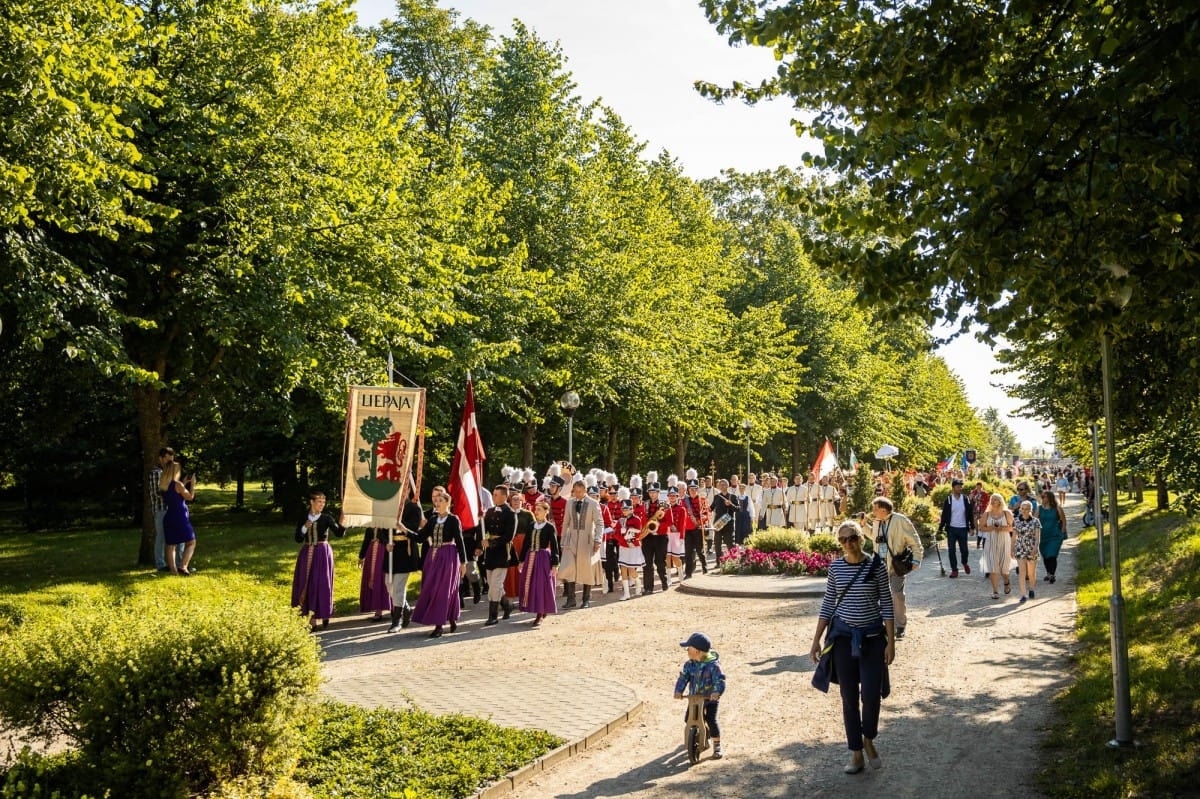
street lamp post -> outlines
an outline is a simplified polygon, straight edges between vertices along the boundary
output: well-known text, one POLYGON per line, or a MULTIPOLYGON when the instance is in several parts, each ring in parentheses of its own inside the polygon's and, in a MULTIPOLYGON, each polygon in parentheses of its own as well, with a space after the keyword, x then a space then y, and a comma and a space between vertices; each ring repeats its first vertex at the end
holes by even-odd
POLYGON ((1106 481, 1108 485, 1110 566, 1112 586, 1110 602, 1110 628, 1114 694, 1115 738, 1107 743, 1110 747, 1119 748, 1135 746, 1132 721, 1127 641, 1124 626, 1124 602, 1121 585, 1118 526, 1118 499, 1116 490, 1115 439, 1111 398, 1111 333, 1105 329, 1101 338, 1103 408, 1105 417, 1106 481))
POLYGON ((566 415, 568 420, 568 462, 573 464, 573 418, 575 411, 579 408, 581 400, 578 394, 574 391, 568 390, 560 397, 560 406, 566 415))
POLYGON ((747 418, 742 421, 742 427, 744 431, 746 440, 746 476, 747 482, 751 469, 750 432, 753 426, 751 420, 747 418))

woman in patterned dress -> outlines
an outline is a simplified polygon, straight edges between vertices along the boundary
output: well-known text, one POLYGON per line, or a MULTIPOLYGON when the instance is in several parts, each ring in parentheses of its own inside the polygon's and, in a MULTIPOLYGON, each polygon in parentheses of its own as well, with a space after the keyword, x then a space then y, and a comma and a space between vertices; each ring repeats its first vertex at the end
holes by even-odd
POLYGON ((534 525, 523 542, 519 606, 521 611, 535 613, 534 627, 539 627, 546 615, 556 613, 556 571, 561 556, 557 531, 552 521, 547 518, 550 511, 550 502, 543 497, 537 500, 534 506, 534 525))
POLYGON ((1036 570, 1041 534, 1041 523, 1038 517, 1033 515, 1033 503, 1027 500, 1019 504, 1019 517, 1013 522, 1014 538, 1014 555, 1018 564, 1018 590, 1021 595, 1020 604, 1035 597, 1036 570), (1028 585, 1028 591, 1026 594, 1026 581, 1028 585))

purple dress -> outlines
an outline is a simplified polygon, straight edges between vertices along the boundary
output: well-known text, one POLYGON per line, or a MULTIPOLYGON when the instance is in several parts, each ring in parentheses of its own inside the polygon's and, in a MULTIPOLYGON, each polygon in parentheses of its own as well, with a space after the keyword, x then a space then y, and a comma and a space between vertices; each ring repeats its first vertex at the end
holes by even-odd
POLYGON ((346 531, 325 514, 315 517, 306 514, 297 527, 295 535, 297 542, 302 543, 293 575, 292 606, 300 609, 301 616, 310 614, 319 619, 329 619, 333 614, 333 588, 334 562, 332 550, 328 540, 330 532, 342 537, 346 531))
POLYGON ((390 611, 392 607, 392 600, 388 589, 386 572, 387 568, 388 554, 386 550, 387 538, 389 531, 385 528, 367 528, 360 551, 360 558, 363 562, 360 587, 360 612, 379 611, 390 611))
POLYGON ((166 510, 163 520, 163 528, 164 540, 167 545, 174 545, 185 544, 195 539, 195 534, 191 523, 187 504, 183 497, 176 489, 177 482, 172 480, 164 493, 164 502, 166 510))
POLYGON ((552 570, 558 563, 560 559, 558 537, 553 523, 548 521, 540 526, 535 524, 533 529, 525 538, 525 551, 521 559, 519 607, 521 611, 544 615, 556 613, 556 593, 555 578, 552 570))
POLYGON ((419 536, 428 545, 419 596, 411 618, 419 624, 441 626, 451 621, 457 622, 460 615, 459 595, 460 565, 466 562, 466 551, 459 519, 453 513, 439 519, 435 516, 427 520, 419 536))

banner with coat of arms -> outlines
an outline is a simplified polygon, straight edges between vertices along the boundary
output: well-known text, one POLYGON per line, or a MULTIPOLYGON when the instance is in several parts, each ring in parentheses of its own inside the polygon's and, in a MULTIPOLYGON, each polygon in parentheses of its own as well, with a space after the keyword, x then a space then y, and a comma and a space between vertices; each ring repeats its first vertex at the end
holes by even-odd
POLYGON ((349 397, 346 433, 346 457, 343 490, 344 525, 352 527, 395 527, 404 503, 415 487, 410 480, 415 460, 418 473, 423 459, 425 388, 351 386, 349 397))

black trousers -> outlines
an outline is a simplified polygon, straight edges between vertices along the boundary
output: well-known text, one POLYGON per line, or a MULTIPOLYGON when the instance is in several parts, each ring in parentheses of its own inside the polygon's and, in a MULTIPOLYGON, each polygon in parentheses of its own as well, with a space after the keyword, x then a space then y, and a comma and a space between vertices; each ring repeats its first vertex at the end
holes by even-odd
POLYGON ((696 560, 699 556, 704 573, 707 573, 707 565, 704 559, 704 531, 699 527, 685 532, 684 536, 685 554, 685 576, 689 577, 693 574, 696 560))
POLYGON ((643 568, 643 582, 644 592, 648 594, 654 591, 654 572, 656 568, 663 586, 667 584, 666 562, 668 537, 664 535, 646 535, 642 542, 642 550, 646 562, 643 568))
POLYGON ((838 679, 842 701, 843 718, 848 748, 852 751, 862 751, 864 738, 877 738, 881 703, 882 678, 884 667, 884 651, 886 644, 886 634, 864 638, 861 647, 861 655, 858 659, 851 656, 851 639, 847 636, 839 636, 835 641, 832 653, 833 665, 838 679))
POLYGON ((715 553, 718 564, 722 555, 723 549, 731 549, 734 543, 733 534, 735 525, 732 521, 720 530, 716 530, 714 534, 715 542, 715 553))
POLYGON ((619 566, 618 562, 619 552, 619 544, 615 541, 610 540, 605 542, 605 547, 603 563, 603 569, 607 579, 615 582, 619 580, 619 566))

